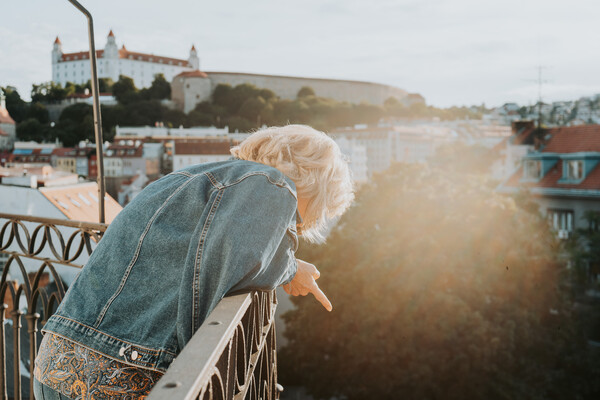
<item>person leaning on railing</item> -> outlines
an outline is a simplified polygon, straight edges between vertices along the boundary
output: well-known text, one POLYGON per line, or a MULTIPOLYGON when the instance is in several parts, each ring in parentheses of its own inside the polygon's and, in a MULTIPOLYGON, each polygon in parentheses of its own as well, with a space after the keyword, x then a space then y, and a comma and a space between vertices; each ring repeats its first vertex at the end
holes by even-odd
POLYGON ((291 295, 313 294, 329 311, 333 307, 314 280, 320 275, 314 265, 295 259, 299 233, 308 241, 319 242, 328 219, 343 213, 354 198, 349 168, 336 143, 328 136, 307 126, 289 125, 267 128, 256 132, 231 150, 233 157, 226 161, 195 165, 166 175, 143 190, 114 220, 55 313, 42 329, 44 335, 34 368, 34 390, 36 398, 138 398, 146 395, 221 299, 227 295, 255 290, 271 290, 280 285, 291 295))

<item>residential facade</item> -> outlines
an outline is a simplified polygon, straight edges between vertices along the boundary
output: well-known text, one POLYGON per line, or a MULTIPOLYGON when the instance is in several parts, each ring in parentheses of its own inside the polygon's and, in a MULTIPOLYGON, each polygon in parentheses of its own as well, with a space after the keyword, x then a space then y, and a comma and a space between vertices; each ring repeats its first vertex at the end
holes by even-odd
POLYGON ((528 190, 540 205, 540 210, 548 219, 560 238, 568 238, 575 229, 590 227, 586 216, 588 212, 600 212, 600 125, 579 126, 545 129, 539 136, 544 139, 523 157, 520 167, 498 187, 498 192, 515 193, 521 190, 528 190))

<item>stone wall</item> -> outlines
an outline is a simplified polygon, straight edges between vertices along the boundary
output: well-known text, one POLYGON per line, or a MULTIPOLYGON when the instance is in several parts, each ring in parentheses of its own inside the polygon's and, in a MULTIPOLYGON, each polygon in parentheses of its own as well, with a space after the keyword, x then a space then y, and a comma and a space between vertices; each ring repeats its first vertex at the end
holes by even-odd
POLYGON ((363 102, 381 105, 388 98, 393 96, 408 105, 415 100, 415 96, 410 96, 405 90, 387 85, 369 82, 297 77, 225 72, 205 72, 209 79, 190 76, 176 76, 172 82, 172 98, 177 107, 187 113, 194 108, 197 103, 209 99, 216 86, 220 84, 228 84, 233 87, 245 83, 272 90, 276 95, 283 99, 295 99, 299 90, 305 86, 310 86, 318 97, 325 97, 357 104, 363 102))

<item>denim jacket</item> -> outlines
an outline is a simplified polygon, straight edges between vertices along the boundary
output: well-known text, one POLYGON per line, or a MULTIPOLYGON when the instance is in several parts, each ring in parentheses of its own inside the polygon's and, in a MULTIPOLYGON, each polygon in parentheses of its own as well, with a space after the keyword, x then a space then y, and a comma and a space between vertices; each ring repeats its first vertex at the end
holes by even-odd
POLYGON ((297 265, 294 254, 298 245, 296 224, 299 220, 295 183, 277 169, 258 163, 236 159, 226 161, 196 165, 170 174, 149 185, 124 208, 111 224, 87 263, 69 289, 55 314, 49 318, 42 330, 54 333, 128 364, 164 372, 224 295, 253 290, 270 290, 291 280, 296 273, 297 265))

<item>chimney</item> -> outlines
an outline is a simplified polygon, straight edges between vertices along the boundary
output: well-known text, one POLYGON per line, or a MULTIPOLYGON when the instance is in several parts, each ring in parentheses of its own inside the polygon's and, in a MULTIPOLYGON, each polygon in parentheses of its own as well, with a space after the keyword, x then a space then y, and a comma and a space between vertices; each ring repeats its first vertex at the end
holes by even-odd
POLYGON ((527 130, 534 129, 535 125, 534 121, 530 120, 517 120, 519 121, 514 121, 511 123, 512 133, 514 135, 518 135, 526 131, 527 130))

